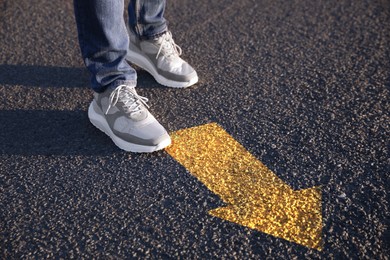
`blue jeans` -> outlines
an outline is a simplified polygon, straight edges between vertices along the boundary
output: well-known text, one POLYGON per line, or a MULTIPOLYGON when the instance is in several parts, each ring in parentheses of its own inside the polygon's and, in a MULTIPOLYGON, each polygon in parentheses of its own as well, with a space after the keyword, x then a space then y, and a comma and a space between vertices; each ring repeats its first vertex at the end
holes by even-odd
MULTIPOLYGON (((87 68, 91 73, 91 85, 93 90, 97 92, 102 92, 108 87, 113 87, 119 84, 123 84, 136 85, 137 76, 135 70, 129 65, 125 59, 129 45, 129 39, 125 21, 123 17, 124 11, 124 0, 74 0, 74 7, 80 47, 83 59, 87 68)), ((132 0, 128 6, 129 22, 129 28, 139 37, 143 39, 149 39, 157 36, 163 33, 167 30, 167 23, 164 18, 165 4, 165 0, 132 0)))

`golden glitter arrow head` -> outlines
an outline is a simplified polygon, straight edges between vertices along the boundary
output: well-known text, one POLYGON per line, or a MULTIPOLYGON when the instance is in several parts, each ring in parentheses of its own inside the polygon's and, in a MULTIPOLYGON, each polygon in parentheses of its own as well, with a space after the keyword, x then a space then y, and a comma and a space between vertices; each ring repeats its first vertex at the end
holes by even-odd
POLYGON ((294 191, 263 164, 252 155, 223 129, 214 123, 178 131, 172 134, 173 144, 165 150, 212 191, 220 196, 228 206, 209 211, 211 215, 278 237, 309 247, 321 250, 322 243, 321 238, 322 225, 321 204, 321 191, 317 187, 298 191, 294 191))
POLYGON ((321 191, 316 187, 300 191, 296 191, 286 196, 286 194, 277 201, 273 201, 269 204, 261 204, 255 201, 246 204, 230 205, 209 211, 210 215, 247 227, 308 247, 322 251, 322 245, 321 231, 322 227, 321 203, 321 191))

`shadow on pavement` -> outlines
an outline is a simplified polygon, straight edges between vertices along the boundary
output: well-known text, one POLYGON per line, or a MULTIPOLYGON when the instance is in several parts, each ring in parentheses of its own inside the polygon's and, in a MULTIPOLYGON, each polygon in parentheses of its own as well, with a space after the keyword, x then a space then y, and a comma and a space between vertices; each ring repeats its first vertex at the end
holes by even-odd
POLYGON ((0 111, 1 124, 0 147, 0 155, 106 155, 121 152, 104 133, 93 127, 88 120, 86 111, 53 111, 31 110, 24 110, 4 111, 0 111))
MULTIPOLYGON (((98 130, 91 125, 87 116, 87 111, 77 110, 78 111, 19 110, 0 110, 0 155, 100 155, 111 154, 122 151, 114 145, 110 139, 103 133, 98 130)), ((30 87, 51 88, 88 88, 89 84, 89 73, 85 68, 44 66, 32 65, 12 65, 2 64, 0 67, 0 85, 7 85, 7 89, 18 85, 30 87)), ((150 74, 143 70, 136 68, 138 75, 138 88, 159 88, 163 86, 158 84, 150 74)))
POLYGON ((12 65, 2 64, 0 67, 0 85, 19 85, 35 87, 66 87, 71 88, 88 86, 89 76, 87 70, 81 67, 62 67, 50 66, 28 65, 12 65))
MULTIPOLYGON (((0 64, 0 85, 18 85, 36 87, 55 87, 78 88, 84 88, 89 86, 90 75, 85 67, 67 67, 51 66, 29 65, 18 65, 0 64)), ((159 88, 164 86, 159 85, 149 73, 135 66, 138 76, 138 88, 159 88)))

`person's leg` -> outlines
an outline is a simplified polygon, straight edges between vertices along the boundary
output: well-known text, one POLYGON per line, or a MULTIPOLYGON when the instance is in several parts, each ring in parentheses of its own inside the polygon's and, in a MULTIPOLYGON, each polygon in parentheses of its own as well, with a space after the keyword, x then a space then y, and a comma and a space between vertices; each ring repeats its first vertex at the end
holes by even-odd
POLYGON ((128 50, 129 40, 125 22, 123 17, 124 7, 124 0, 74 0, 74 7, 80 47, 83 59, 88 69, 92 75, 91 81, 93 90, 97 92, 103 92, 109 86, 124 83, 136 86, 136 72, 127 62, 125 58, 128 50))
POLYGON ((132 32, 137 35, 141 39, 151 39, 162 34, 167 31, 167 22, 164 16, 166 1, 164 0, 131 0, 128 10, 129 18, 129 26, 132 32))
POLYGON ((146 70, 155 78, 157 82, 165 86, 182 88, 191 86, 198 81, 198 77, 196 71, 185 61, 179 57, 182 52, 180 47, 173 41, 172 36, 167 27, 167 22, 164 17, 165 5, 165 0, 130 0, 129 9, 130 45, 127 60, 146 70))
POLYGON ((128 50, 129 40, 125 22, 123 17, 124 5, 124 0, 74 0, 74 5, 81 51, 85 63, 92 75, 92 87, 95 92, 93 100, 88 108, 88 117, 92 124, 109 136, 118 147, 127 151, 136 152, 151 152, 162 149, 169 145, 171 140, 166 130, 150 113, 147 108, 147 99, 138 95, 135 89, 136 83, 136 72, 125 60, 128 50))

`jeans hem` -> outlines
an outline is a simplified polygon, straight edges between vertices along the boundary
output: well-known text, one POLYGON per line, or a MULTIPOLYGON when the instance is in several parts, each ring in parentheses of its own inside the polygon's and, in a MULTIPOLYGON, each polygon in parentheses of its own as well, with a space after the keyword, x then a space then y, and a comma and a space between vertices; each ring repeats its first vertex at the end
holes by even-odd
POLYGON ((92 89, 97 93, 102 93, 106 91, 106 90, 110 88, 110 89, 114 89, 119 86, 122 85, 126 85, 131 87, 135 87, 137 83, 137 81, 135 80, 115 80, 115 81, 105 86, 102 86, 98 89, 92 89))
POLYGON ((137 80, 117 80, 115 81, 108 86, 110 88, 115 88, 119 86, 120 85, 126 85, 131 87, 135 87, 137 82, 135 81, 137 80))
POLYGON ((161 31, 148 35, 145 35, 139 36, 137 37, 141 40, 152 40, 157 38, 164 34, 168 31, 168 29, 166 26, 163 30, 159 30, 161 31))

